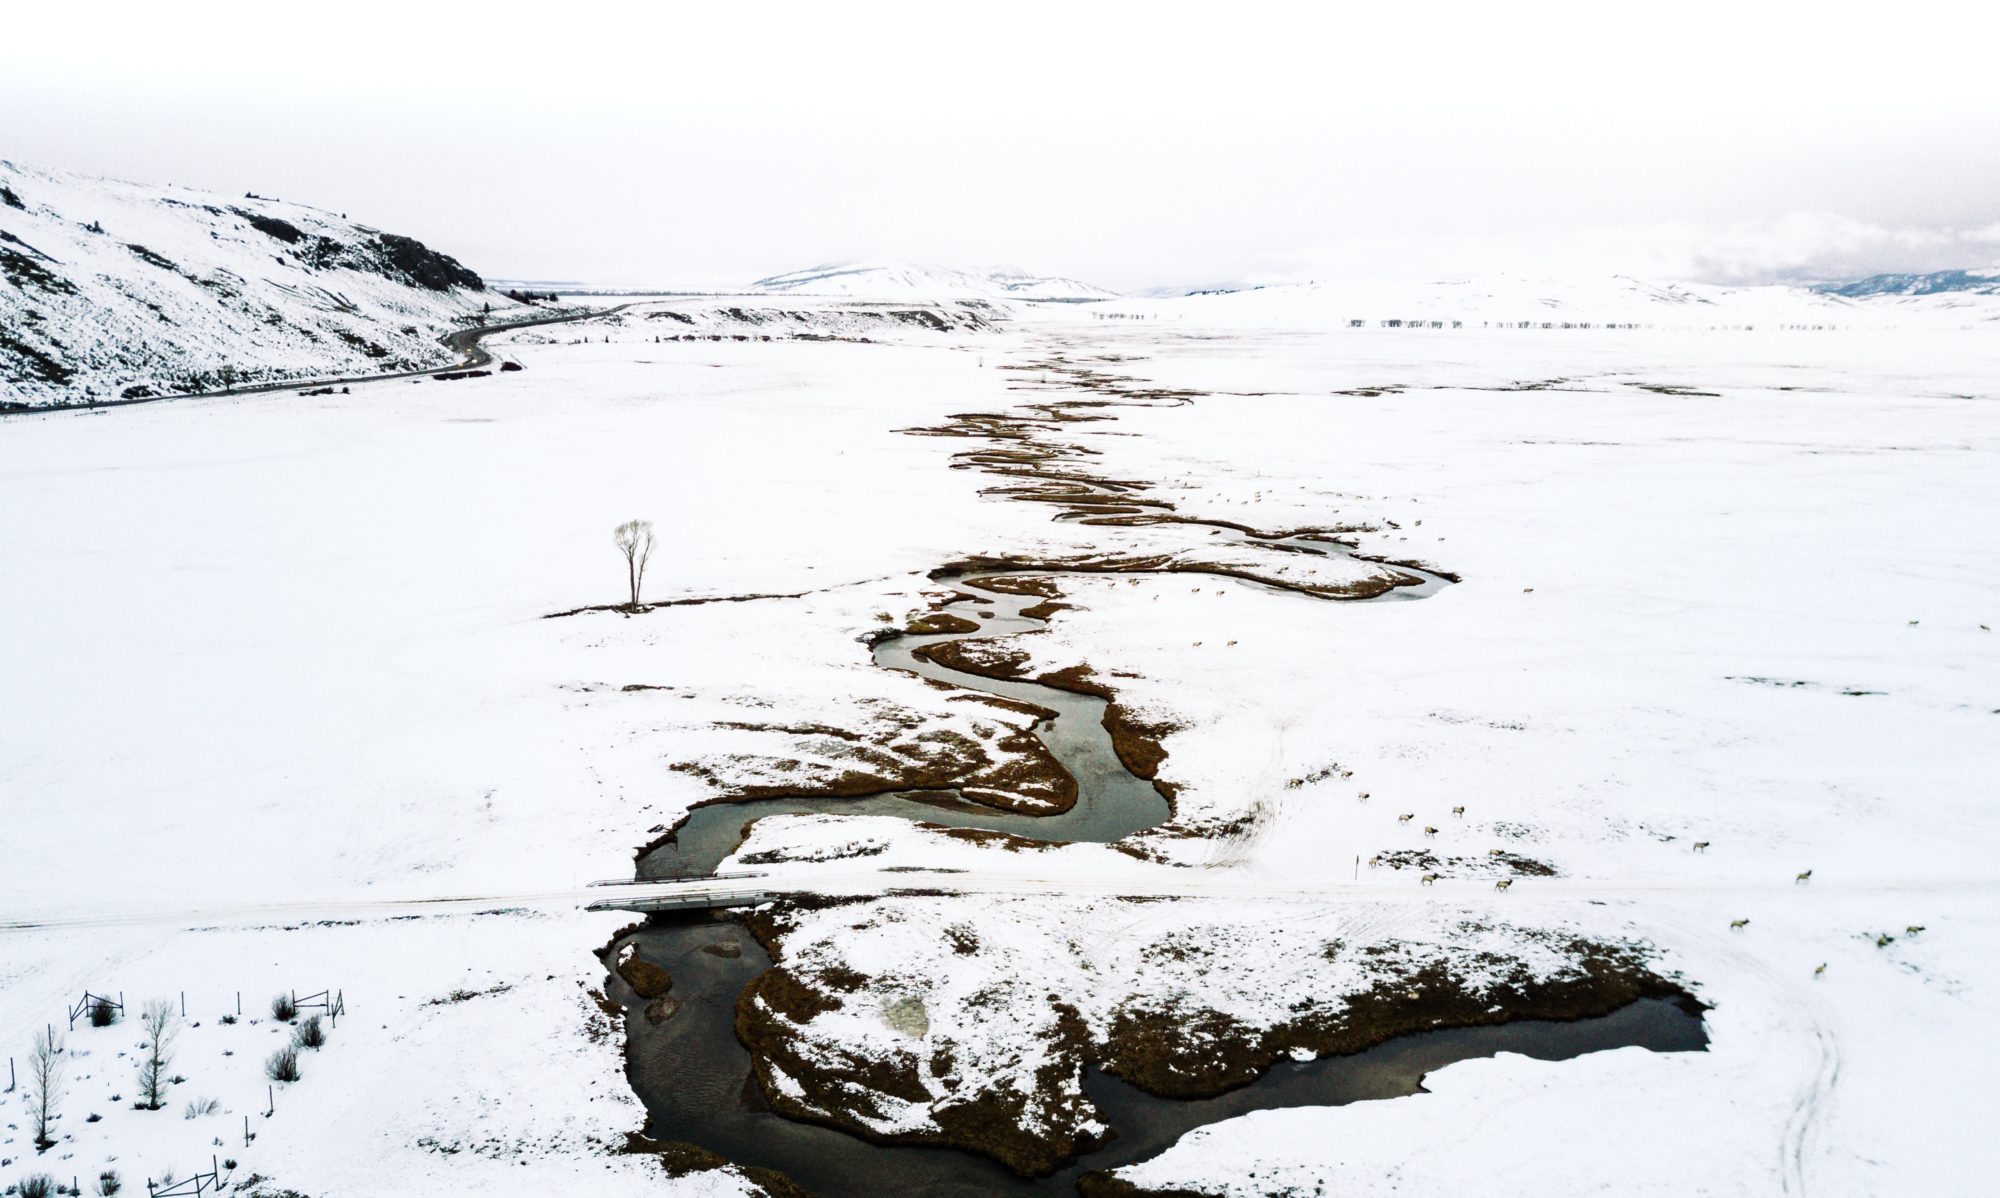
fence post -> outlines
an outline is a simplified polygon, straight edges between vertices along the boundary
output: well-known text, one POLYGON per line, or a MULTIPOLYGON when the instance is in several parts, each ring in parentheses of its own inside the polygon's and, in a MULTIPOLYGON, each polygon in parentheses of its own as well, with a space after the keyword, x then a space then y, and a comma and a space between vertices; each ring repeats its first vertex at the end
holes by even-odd
POLYGON ((250 1145, 251 1141, 247 1114, 243 1117, 244 1123, 244 1144, 246 1148, 250 1145))
POLYGON ((180 993, 181 1017, 185 1018, 187 1013, 186 1009, 185 992, 183 989, 180 993))
POLYGON ((267 1118, 272 1116, 275 1110, 274 1085, 267 1084, 267 1099, 268 1105, 267 1114, 267 1118))

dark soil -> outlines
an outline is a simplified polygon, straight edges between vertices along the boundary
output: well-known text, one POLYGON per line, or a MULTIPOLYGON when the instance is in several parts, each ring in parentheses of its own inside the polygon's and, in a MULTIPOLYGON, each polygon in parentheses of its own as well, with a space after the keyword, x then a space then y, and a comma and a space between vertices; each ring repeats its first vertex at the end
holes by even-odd
POLYGON ((1515 966, 1513 979, 1490 990, 1475 990, 1447 964, 1432 964, 1350 997, 1339 1012, 1308 1015, 1268 1030, 1244 1029, 1222 1013, 1135 1002, 1115 1015, 1102 1062, 1107 1071, 1154 1095, 1176 1098, 1208 1097, 1248 1084, 1275 1061, 1298 1048, 1318 1056, 1355 1054, 1397 1036, 1434 1029, 1483 1026, 1525 1019, 1572 1021, 1606 1015, 1643 997, 1667 998, 1697 1013, 1703 1006, 1681 986, 1654 973, 1635 949, 1576 940, 1567 945, 1578 963, 1575 976, 1536 980, 1515 966))

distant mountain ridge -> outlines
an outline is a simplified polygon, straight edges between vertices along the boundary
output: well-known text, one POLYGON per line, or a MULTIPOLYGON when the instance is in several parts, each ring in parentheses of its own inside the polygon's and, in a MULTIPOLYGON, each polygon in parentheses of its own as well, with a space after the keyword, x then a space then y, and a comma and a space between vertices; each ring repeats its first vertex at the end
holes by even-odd
POLYGON ((205 391, 229 385, 423 368, 450 360, 438 338, 473 321, 487 308, 510 310, 514 302, 489 292, 477 272, 412 238, 382 231, 315 208, 247 195, 241 198, 72 174, 0 160, 0 405, 15 407, 205 391))
POLYGON ((751 287, 763 292, 893 299, 934 298, 1012 299, 1033 302, 1089 302, 1120 298, 1118 293, 1070 278, 1039 276, 1010 267, 966 268, 920 263, 833 263, 759 279, 751 287))
POLYGON ((1863 298, 1877 296, 1916 296, 1955 293, 2000 295, 2000 271, 1981 272, 1961 270, 1949 270, 1927 273, 1896 273, 1875 275, 1860 279, 1819 284, 1811 288, 1816 292, 1850 298, 1863 298))

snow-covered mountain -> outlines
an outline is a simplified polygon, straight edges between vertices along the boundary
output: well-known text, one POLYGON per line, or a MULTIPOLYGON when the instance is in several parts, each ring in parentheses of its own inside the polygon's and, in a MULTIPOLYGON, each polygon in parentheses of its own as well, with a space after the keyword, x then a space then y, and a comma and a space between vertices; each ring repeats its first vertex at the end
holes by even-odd
POLYGON ((1791 286, 1729 286, 1644 280, 1626 276, 1550 279, 1513 275, 1411 282, 1340 280, 1193 293, 1161 298, 1132 297, 1094 310, 1102 316, 1132 315, 1205 320, 1233 326, 1308 327, 1424 327, 1597 328, 1617 326, 1711 328, 1832 328, 1929 323, 1954 325, 2000 320, 2000 288, 1920 291, 1888 289, 1851 293, 1791 286))
POLYGON ((979 298, 1048 302, 1088 302, 1118 298, 1118 293, 1073 279, 1035 275, 1012 268, 963 268, 917 263, 865 264, 863 263, 828 264, 757 280, 751 287, 766 292, 895 300, 979 298))
POLYGON ((0 406, 24 406, 210 390, 225 385, 428 367, 449 359, 438 337, 473 320, 489 303, 495 311, 516 307, 459 262, 413 239, 377 230, 318 209, 251 196, 239 198, 79 175, 0 161, 0 406))
POLYGON ((1882 296, 1916 296, 1955 293, 2000 295, 2000 271, 1951 270, 1919 274, 1882 274, 1860 279, 1825 283, 1811 288, 1816 292, 1850 298, 1882 296))

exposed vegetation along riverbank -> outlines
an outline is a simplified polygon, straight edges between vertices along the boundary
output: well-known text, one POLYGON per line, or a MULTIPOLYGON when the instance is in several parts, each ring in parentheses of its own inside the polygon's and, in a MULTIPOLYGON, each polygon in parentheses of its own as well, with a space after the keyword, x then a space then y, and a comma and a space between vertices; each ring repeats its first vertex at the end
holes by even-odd
POLYGON ((735 1024, 772 1108, 790 1117, 826 1122, 879 1142, 948 1145, 988 1155, 1023 1176, 1044 1175, 1103 1142, 1105 1128, 1083 1084, 1087 1067, 1098 1066, 1154 1097, 1200 1099, 1252 1084, 1278 1060, 1353 1055, 1406 1033, 1534 1020, 1579 1020, 1602 1016, 1644 997, 1669 998, 1696 1014, 1702 1007, 1677 980, 1656 971, 1642 947, 1508 924, 1446 929, 1442 940, 1381 936, 1354 943, 1326 935, 1309 921, 1279 928, 1214 921, 1216 912, 1190 904, 1181 908, 1191 925, 1154 931, 1136 951, 1137 971, 1112 977, 1088 965, 1098 946, 1050 932, 1032 950, 1010 943, 947 897, 903 896, 775 907, 750 917, 750 925, 777 963, 739 996, 735 1024), (855 1035, 858 1023, 893 1019, 892 1007, 922 1014, 919 1035, 855 1035), (1223 993, 1240 991, 1281 995, 1274 1020, 1245 1017, 1223 993), (1259 949, 1268 946, 1311 960, 1278 971, 1259 949), (913 925, 948 947, 932 955, 916 946, 913 925), (1028 951, 1058 954, 1061 964, 1029 963, 1028 951))

